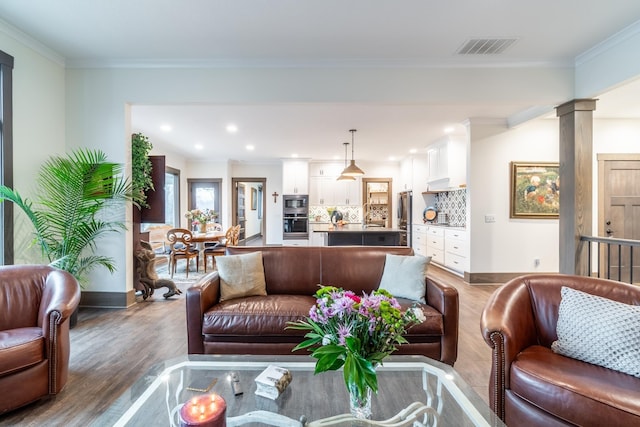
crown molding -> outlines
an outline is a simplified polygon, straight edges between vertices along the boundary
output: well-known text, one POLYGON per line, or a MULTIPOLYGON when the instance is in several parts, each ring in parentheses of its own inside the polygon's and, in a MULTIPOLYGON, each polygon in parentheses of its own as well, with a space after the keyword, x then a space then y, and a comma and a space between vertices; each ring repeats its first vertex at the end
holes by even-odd
POLYGON ((276 59, 258 60, 237 58, 215 59, 137 59, 114 58, 110 59, 66 59, 66 68, 89 69, 120 68, 125 69, 203 69, 272 68, 316 68, 335 69, 339 68, 350 69, 376 68, 381 69, 453 69, 528 68, 573 68, 573 61, 554 61, 508 60, 490 61, 486 59, 474 60, 466 59, 461 61, 449 60, 443 60, 398 59, 394 60, 374 59, 305 59, 301 60, 287 59, 276 59))
POLYGON ((64 57, 52 49, 25 33, 10 24, 4 20, 0 18, 0 31, 43 56, 61 66, 66 67, 66 61, 64 57))
POLYGON ((620 44, 640 34, 640 21, 638 21, 628 26, 589 49, 575 58, 574 64, 576 68, 594 59, 600 55, 610 50, 620 44))

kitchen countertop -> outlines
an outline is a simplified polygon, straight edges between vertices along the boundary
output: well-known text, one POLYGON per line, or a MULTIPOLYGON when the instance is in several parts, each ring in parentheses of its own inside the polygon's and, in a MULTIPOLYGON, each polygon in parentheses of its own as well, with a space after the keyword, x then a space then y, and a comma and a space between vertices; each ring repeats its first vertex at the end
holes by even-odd
POLYGON ((395 228, 375 227, 371 227, 363 228, 362 223, 352 224, 346 224, 342 226, 336 226, 332 229, 328 229, 332 224, 325 224, 317 223, 312 225, 312 232, 346 233, 355 233, 353 232, 362 233, 368 233, 375 232, 379 233, 396 232, 402 232, 407 231, 395 228))
POLYGON ((465 231, 467 227, 461 226, 451 226, 447 224, 430 223, 426 222, 428 223, 420 224, 414 224, 414 226, 417 225, 422 225, 430 227, 446 228, 449 229, 465 231))

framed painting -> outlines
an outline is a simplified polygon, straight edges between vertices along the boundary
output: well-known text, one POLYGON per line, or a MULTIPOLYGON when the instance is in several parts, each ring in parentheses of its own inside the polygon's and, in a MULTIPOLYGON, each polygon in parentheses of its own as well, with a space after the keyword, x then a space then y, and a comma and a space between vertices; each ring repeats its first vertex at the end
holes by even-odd
POLYGON ((560 189, 559 164, 546 162, 510 162, 511 171, 510 218, 541 219, 557 219, 559 215, 559 194, 560 189))
POLYGON ((251 210, 256 210, 257 208, 257 189, 252 187, 251 190, 251 210))

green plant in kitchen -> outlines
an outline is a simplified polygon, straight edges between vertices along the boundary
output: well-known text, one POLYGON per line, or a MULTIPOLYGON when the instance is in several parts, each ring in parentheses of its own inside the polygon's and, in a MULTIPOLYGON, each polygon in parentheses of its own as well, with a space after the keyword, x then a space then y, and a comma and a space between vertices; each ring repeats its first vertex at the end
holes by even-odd
POLYGON ((152 178, 152 164, 149 158, 149 154, 153 146, 147 137, 141 133, 134 133, 132 136, 132 173, 131 178, 133 198, 142 207, 148 207, 146 192, 154 189, 152 178))
POLYGON ((34 243, 40 247, 44 258, 53 266, 69 272, 83 285, 87 282, 87 276, 90 271, 100 265, 112 272, 116 269, 113 258, 96 254, 98 240, 105 235, 126 229, 125 223, 119 219, 120 213, 114 210, 128 202, 134 200, 130 181, 122 176, 123 168, 121 164, 109 162, 103 152, 98 150, 80 149, 63 157, 53 156, 42 165, 36 178, 36 186, 33 201, 23 197, 15 190, 5 186, 0 186, 0 201, 11 201, 24 212, 34 227, 34 243))

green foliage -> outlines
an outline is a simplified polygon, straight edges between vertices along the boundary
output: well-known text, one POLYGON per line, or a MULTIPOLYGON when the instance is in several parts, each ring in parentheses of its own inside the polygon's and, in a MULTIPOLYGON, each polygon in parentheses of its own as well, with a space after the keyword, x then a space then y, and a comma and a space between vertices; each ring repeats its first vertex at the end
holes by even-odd
POLYGON ((152 178, 152 164, 148 157, 153 146, 147 137, 140 133, 134 133, 132 136, 132 191, 134 199, 141 207, 149 207, 146 201, 147 200, 146 191, 154 189, 152 178))
POLYGON ((86 284, 87 274, 95 267, 102 266, 113 272, 115 268, 114 259, 107 257, 93 254, 97 248, 97 239, 107 234, 127 229, 123 222, 115 220, 118 214, 108 215, 108 210, 133 199, 131 183, 122 178, 123 168, 120 164, 108 162, 103 152, 81 149, 63 157, 52 157, 41 166, 37 179, 35 202, 22 198, 18 192, 6 186, 0 186, 0 201, 11 201, 24 212, 34 227, 34 243, 40 246, 43 255, 51 265, 69 272, 82 284, 86 284))

